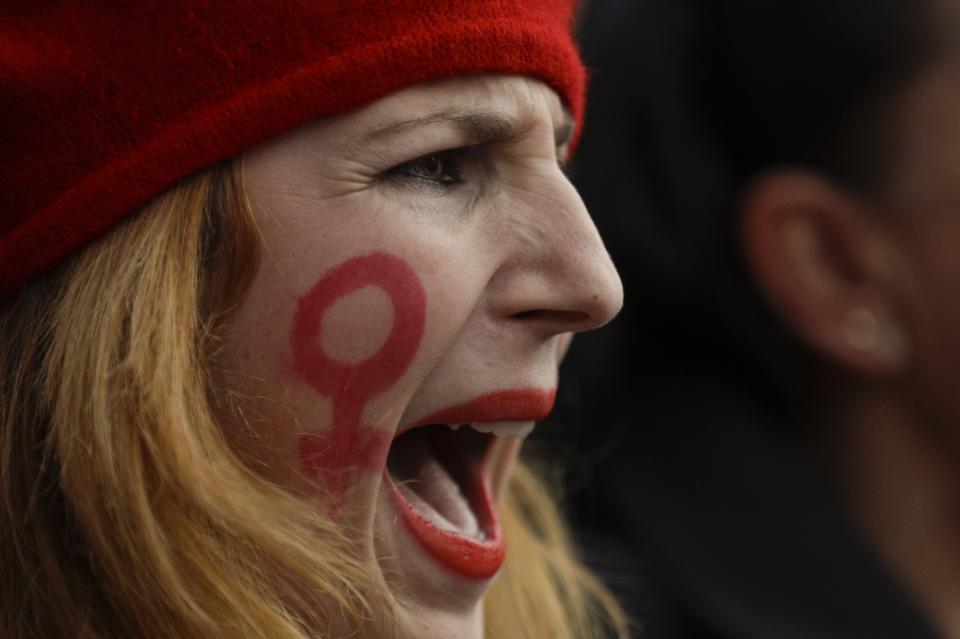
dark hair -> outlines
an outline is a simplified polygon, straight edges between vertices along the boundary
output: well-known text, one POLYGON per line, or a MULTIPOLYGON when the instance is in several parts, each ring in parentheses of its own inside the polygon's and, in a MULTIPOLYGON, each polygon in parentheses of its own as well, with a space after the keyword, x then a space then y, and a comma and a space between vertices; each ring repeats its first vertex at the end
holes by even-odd
POLYGON ((889 147, 888 99, 935 53, 930 0, 873 0, 866 2, 815 0, 703 0, 698 3, 700 42, 692 43, 699 57, 697 69, 691 69, 696 86, 691 97, 699 106, 709 134, 723 154, 723 161, 740 181, 765 167, 782 163, 807 163, 833 178, 864 189, 875 185, 886 169, 889 147))

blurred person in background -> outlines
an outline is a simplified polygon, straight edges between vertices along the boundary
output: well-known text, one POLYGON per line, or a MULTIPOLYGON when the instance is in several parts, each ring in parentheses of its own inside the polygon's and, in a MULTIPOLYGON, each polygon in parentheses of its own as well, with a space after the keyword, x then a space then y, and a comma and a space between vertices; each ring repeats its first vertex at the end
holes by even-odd
POLYGON ((563 452, 570 463, 571 495, 591 559, 622 591, 648 637, 910 639, 960 636, 960 275, 960 3, 926 1, 608 0, 594 3, 583 30, 584 59, 594 68, 589 123, 573 175, 623 275, 628 305, 610 329, 577 342, 566 367, 566 439, 543 430, 539 445, 563 452))

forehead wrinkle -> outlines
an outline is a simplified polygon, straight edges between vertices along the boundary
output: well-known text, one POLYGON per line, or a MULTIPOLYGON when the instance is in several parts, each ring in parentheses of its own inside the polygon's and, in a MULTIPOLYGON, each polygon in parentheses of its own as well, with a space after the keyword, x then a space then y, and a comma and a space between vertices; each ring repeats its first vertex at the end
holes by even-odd
MULTIPOLYGON (((519 115, 491 109, 477 109, 458 107, 450 107, 437 110, 422 116, 394 122, 363 135, 353 137, 339 146, 343 147, 369 143, 381 143, 392 137, 408 133, 421 127, 438 124, 448 124, 470 139, 470 144, 507 143, 518 140, 540 125, 540 119, 536 113, 526 113, 519 115)), ((572 139, 576 126, 571 114, 565 108, 558 119, 555 115, 551 117, 554 141, 558 148, 566 144, 572 139)))
POLYGON ((521 137, 537 124, 532 118, 520 118, 510 114, 486 110, 471 110, 460 108, 446 108, 415 118, 394 122, 378 129, 362 137, 362 142, 381 142, 387 138, 406 133, 424 126, 447 123, 455 128, 471 139, 474 144, 511 141, 521 137))

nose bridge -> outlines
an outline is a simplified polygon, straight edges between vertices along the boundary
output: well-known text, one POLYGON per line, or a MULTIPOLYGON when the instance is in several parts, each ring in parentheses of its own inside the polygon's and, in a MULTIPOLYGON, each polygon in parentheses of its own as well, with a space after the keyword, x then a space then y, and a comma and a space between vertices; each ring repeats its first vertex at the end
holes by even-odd
POLYGON ((520 201, 513 209, 511 253, 502 289, 502 310, 515 318, 536 319, 556 332, 579 331, 597 327, 611 320, 621 310, 623 293, 620 279, 596 228, 575 188, 558 169, 554 168, 540 188, 525 189, 520 201))

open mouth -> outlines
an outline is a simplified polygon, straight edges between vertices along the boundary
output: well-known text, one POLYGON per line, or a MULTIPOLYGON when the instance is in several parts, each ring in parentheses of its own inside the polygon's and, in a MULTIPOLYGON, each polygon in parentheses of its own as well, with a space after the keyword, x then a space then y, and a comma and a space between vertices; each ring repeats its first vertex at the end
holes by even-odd
POLYGON ((552 410, 556 394, 554 389, 514 388, 481 395, 465 403, 448 407, 408 427, 403 427, 391 444, 384 473, 384 481, 399 517, 422 549, 450 572, 469 579, 484 580, 495 576, 503 561, 505 550, 501 526, 494 504, 490 465, 492 445, 499 438, 523 438, 532 430, 535 421, 545 418, 552 410))
MULTIPOLYGON (((493 427, 487 424, 430 424, 407 430, 394 440, 388 455, 385 481, 404 524, 423 549, 449 570, 467 578, 486 579, 496 574, 504 558, 504 545, 500 522, 495 510, 487 460, 495 435, 491 433, 493 427)), ((516 430, 509 435, 519 436, 526 433, 516 430)))

